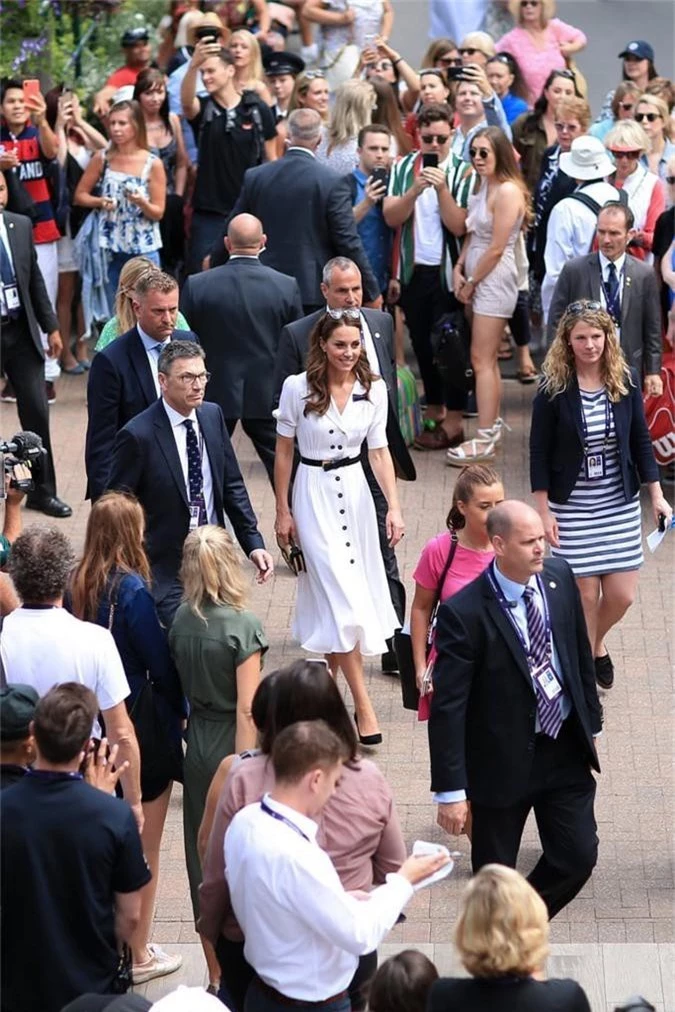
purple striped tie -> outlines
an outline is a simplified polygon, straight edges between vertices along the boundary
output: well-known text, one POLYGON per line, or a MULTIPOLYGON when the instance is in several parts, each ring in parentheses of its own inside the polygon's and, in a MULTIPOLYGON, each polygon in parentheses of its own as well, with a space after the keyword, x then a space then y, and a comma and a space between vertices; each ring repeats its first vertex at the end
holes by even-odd
MULTIPOLYGON (((534 600, 534 588, 526 587, 524 593, 530 649, 531 664, 533 668, 540 669, 547 664, 549 654, 549 644, 547 640, 545 624, 541 613, 534 600)), ((545 734, 555 739, 559 732, 563 722, 561 707, 561 694, 550 700, 536 678, 534 680, 538 713, 541 731, 545 734)))

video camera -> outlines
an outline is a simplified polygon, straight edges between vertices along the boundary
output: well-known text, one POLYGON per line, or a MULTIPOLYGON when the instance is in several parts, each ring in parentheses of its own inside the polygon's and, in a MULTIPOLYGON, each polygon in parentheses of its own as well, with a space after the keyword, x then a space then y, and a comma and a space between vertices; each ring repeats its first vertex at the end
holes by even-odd
POLYGON ((6 474, 10 475, 10 487, 25 493, 32 491, 34 487, 34 483, 31 477, 18 477, 15 470, 18 464, 31 469, 35 462, 40 460, 47 452, 43 447, 41 438, 35 433, 28 431, 23 431, 14 435, 10 441, 0 440, 0 474, 2 478, 0 482, 0 499, 6 498, 5 482, 4 478, 6 474))

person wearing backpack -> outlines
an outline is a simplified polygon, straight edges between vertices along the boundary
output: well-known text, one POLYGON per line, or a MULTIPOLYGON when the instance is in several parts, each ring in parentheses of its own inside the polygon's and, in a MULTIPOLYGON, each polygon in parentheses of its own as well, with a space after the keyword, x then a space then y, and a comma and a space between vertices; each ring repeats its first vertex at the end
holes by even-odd
POLYGON ((187 274, 198 273, 202 268, 202 262, 212 246, 223 234, 227 220, 239 195, 246 170, 263 162, 276 160, 276 124, 270 107, 252 90, 237 91, 234 82, 235 66, 230 50, 222 48, 218 42, 206 39, 197 42, 181 87, 181 99, 184 116, 190 123, 198 139, 198 168, 193 199, 192 228, 187 259, 187 274), (196 97, 196 86, 199 71, 208 94, 204 97, 196 97))
POLYGON ((544 320, 548 318, 555 285, 565 263, 573 258, 589 253, 594 240, 599 209, 607 202, 621 200, 619 191, 605 180, 613 173, 615 167, 602 142, 591 135, 583 135, 573 141, 569 152, 560 155, 559 169, 577 182, 577 189, 554 207, 549 218, 544 253, 545 275, 542 285, 542 305, 544 320))

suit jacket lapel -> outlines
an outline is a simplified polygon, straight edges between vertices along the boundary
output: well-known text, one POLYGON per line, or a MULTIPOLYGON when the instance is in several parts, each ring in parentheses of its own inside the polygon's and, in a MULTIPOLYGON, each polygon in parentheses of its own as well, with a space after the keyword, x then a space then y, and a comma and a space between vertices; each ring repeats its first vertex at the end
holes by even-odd
POLYGON ((601 271, 599 253, 594 253, 589 256, 590 278, 590 298, 595 301, 600 301, 601 291, 601 271))
POLYGON ((129 347, 130 357, 131 362, 138 379, 139 384, 148 406, 154 403, 157 399, 157 393, 146 351, 136 327, 134 328, 129 347))
POLYGON ((175 439, 170 422, 162 401, 158 400, 155 406, 155 413, 154 422, 156 438, 169 470, 173 477, 186 508, 189 508, 187 489, 175 439))
POLYGON ((487 612, 503 637, 517 665, 533 692, 532 681, 523 647, 510 621, 506 616, 485 575, 484 576, 484 593, 487 612))
POLYGON ((203 404, 196 412, 202 434, 211 472, 214 501, 214 506, 220 522, 223 522, 224 509, 223 500, 223 491, 225 464, 222 441, 219 437, 218 429, 215 423, 217 413, 209 411, 203 404))
POLYGON ((626 253, 624 264, 624 274, 623 287, 621 295, 621 318, 622 326, 627 325, 629 311, 631 302, 631 290, 633 281, 632 262, 632 257, 626 253))

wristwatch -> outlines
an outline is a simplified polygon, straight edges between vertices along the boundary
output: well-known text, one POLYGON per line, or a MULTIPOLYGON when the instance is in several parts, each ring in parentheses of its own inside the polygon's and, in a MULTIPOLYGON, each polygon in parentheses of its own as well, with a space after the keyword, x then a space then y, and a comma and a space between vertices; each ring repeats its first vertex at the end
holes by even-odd
POLYGON ((473 276, 468 276, 470 277, 466 278, 466 284, 476 285, 475 284, 475 282, 473 276))

